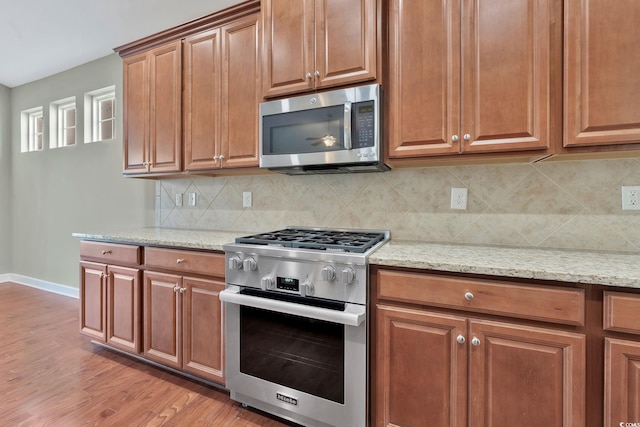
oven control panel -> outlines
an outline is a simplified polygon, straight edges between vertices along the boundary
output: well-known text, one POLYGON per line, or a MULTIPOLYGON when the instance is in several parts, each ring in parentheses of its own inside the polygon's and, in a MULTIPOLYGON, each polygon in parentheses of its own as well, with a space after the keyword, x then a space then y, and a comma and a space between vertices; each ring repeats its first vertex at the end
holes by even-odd
POLYGON ((297 258, 289 258, 266 256, 255 253, 236 252, 230 253, 226 253, 225 279, 227 284, 258 289, 267 291, 360 304, 366 304, 367 286, 367 265, 355 263, 329 261, 305 260, 297 258))

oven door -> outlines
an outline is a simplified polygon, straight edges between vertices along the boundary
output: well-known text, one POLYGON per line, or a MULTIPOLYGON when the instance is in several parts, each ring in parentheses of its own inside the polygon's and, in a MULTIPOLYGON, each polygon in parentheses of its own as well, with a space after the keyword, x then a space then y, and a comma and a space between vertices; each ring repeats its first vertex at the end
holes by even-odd
POLYGON ((330 308, 313 307, 296 302, 275 300, 259 296, 242 294, 240 287, 228 286, 219 297, 225 302, 226 380, 233 399, 262 410, 308 426, 366 426, 367 376, 366 307, 346 303, 344 312, 330 308))

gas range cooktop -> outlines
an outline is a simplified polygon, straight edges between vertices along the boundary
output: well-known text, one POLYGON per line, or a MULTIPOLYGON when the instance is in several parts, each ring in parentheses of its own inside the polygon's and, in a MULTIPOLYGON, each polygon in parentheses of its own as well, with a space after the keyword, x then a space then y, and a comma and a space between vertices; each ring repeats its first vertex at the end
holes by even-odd
POLYGON ((236 238, 235 243, 284 247, 318 250, 333 252, 365 253, 374 246, 388 238, 388 232, 382 231, 364 230, 328 229, 320 228, 288 227, 284 229, 236 238))

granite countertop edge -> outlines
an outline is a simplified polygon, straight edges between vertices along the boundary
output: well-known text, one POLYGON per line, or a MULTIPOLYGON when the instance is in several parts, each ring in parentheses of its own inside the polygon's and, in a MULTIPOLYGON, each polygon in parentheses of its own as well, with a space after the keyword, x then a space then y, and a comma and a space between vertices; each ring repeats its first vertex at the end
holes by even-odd
MULTIPOLYGON (((457 273, 462 273, 514 278, 605 285, 617 287, 640 288, 640 254, 578 251, 554 249, 521 248, 429 243, 391 240, 369 256, 369 264, 394 267, 400 267, 457 273)), ((72 236, 84 240, 192 249, 222 251, 225 244, 234 242, 235 238, 251 233, 237 231, 193 230, 149 227, 129 230, 101 233, 73 233, 72 236)))

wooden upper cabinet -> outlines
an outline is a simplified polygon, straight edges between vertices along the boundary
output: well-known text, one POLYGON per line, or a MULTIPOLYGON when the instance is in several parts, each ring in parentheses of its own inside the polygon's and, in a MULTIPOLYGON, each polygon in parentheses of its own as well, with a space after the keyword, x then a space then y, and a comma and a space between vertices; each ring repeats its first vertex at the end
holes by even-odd
POLYGON ((418 2, 391 0, 389 4, 389 75, 388 86, 389 110, 389 158, 396 158, 467 153, 536 150, 547 150, 559 124, 559 102, 561 47, 560 21, 562 10, 559 0, 544 0, 533 2, 526 0, 503 1, 497 0, 455 0, 448 2, 429 0, 418 2))
POLYGON ((184 136, 185 170, 202 170, 223 168, 258 167, 258 106, 261 100, 260 55, 260 37, 259 14, 252 14, 215 29, 186 38, 184 42, 184 136))
POLYGON ((149 123, 148 72, 148 66, 149 62, 146 53, 136 55, 124 58, 123 63, 124 74, 123 79, 124 94, 123 117, 124 169, 125 173, 146 172, 149 155, 148 150, 149 141, 148 132, 149 123))
POLYGON ((181 42, 177 41, 124 59, 124 173, 176 172, 181 170, 181 98, 181 42))
POLYGON ((621 0, 613 2, 605 0, 565 0, 565 28, 564 135, 564 146, 569 147, 640 143, 640 56, 637 51, 640 44, 640 2, 633 0, 621 0))
POLYGON ((219 153, 220 127, 220 84, 221 76, 220 29, 215 29, 186 38, 184 42, 184 134, 185 170, 194 170, 210 169, 218 167, 219 163, 218 159, 219 153))
POLYGON ((221 28, 222 46, 222 98, 220 103, 221 113, 221 129, 220 142, 221 166, 225 168, 248 167, 257 167, 259 163, 259 104, 262 100, 261 85, 261 78, 260 43, 261 39, 260 14, 255 14, 235 21, 221 28))
POLYGON ((262 4, 265 54, 263 59, 264 69, 264 96, 268 97, 348 84, 375 79, 377 74, 377 0, 265 0, 262 4))

